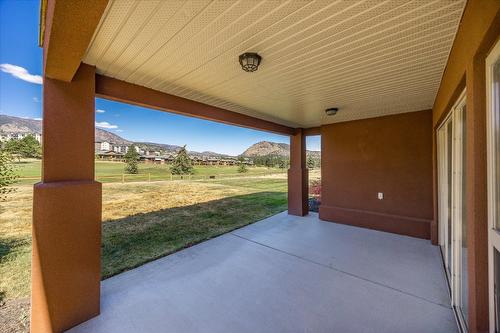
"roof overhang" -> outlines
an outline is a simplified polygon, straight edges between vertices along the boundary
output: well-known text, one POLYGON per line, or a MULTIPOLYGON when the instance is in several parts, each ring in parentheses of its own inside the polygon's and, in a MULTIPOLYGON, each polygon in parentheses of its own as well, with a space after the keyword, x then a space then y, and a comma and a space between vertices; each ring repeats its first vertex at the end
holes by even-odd
POLYGON ((191 107, 203 105, 203 110, 219 110, 216 117, 192 114, 185 108, 150 105, 115 90, 113 94, 97 92, 104 97, 233 124, 232 117, 238 114, 241 119, 257 119, 287 128, 317 128, 306 133, 319 133, 318 125, 430 109, 433 104, 466 1, 462 0, 452 1, 433 0, 413 2, 373 1, 208 1, 173 1, 91 0, 85 2, 42 0, 46 21, 43 42, 45 50, 45 75, 67 81, 71 79, 80 61, 95 66, 101 82, 111 82, 153 94, 166 94, 168 100, 191 107), (260 67, 254 74, 242 71, 238 62, 238 55, 248 51, 257 52, 264 58, 260 67), (341 108, 337 115, 329 118, 323 110, 333 106, 341 108))
POLYGON ((40 7, 40 20, 39 43, 43 48, 43 60, 44 76, 68 82, 72 80, 81 62, 94 34, 108 3, 108 0, 87 0, 83 1, 53 0, 42 0, 40 7))

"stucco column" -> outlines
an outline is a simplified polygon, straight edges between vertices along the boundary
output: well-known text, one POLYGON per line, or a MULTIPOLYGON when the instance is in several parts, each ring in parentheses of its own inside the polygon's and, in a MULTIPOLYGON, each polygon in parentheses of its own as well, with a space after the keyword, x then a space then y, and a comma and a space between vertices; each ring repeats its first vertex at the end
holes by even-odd
POLYGON ((290 168, 288 171, 288 213, 292 215, 303 216, 308 215, 308 170, 306 167, 306 146, 304 130, 302 129, 297 129, 295 134, 290 137, 290 168))
POLYGON ((31 332, 60 332, 99 314, 100 300, 100 255, 101 233, 101 184, 94 181, 95 68, 87 65, 81 65, 71 83, 63 82, 45 77, 43 88, 43 148, 42 181, 34 186, 33 215, 33 227, 31 325, 31 332))

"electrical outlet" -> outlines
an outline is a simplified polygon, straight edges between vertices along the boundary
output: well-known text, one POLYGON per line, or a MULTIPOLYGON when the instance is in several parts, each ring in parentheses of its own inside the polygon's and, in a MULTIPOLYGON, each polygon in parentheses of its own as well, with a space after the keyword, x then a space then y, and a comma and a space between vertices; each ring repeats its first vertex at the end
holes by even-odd
POLYGON ((384 194, 382 192, 378 192, 378 199, 381 200, 384 198, 384 194))

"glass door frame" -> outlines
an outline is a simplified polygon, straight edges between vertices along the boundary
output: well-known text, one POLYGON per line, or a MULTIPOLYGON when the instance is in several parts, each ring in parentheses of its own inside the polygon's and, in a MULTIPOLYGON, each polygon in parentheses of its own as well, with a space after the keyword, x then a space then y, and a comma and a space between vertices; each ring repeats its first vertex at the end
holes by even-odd
POLYGON ((500 269, 500 267, 495 267, 495 250, 500 251, 500 221, 497 221, 497 211, 500 194, 496 185, 500 180, 497 177, 497 169, 500 168, 500 157, 497 153, 500 147, 497 147, 498 142, 495 136, 495 128, 498 132, 500 128, 499 92, 495 90, 494 85, 500 82, 494 82, 493 69, 496 64, 500 62, 500 41, 495 46, 486 59, 486 91, 487 103, 486 107, 487 119, 487 159, 488 217, 488 263, 489 297, 489 306, 490 332, 494 332, 500 329, 499 320, 495 306, 495 269, 500 269))
POLYGON ((462 253, 461 249, 463 216, 463 206, 465 202, 462 191, 464 184, 462 180, 464 168, 463 164, 465 151, 463 141, 464 137, 466 106, 466 91, 464 90, 460 95, 449 113, 437 130, 438 178, 438 207, 439 229, 439 243, 441 248, 450 289, 451 303, 458 323, 462 331, 467 331, 467 319, 462 311, 462 298, 467 296, 462 295, 462 253), (449 127, 451 123, 451 146, 448 141, 449 127), (451 172, 451 187, 448 181, 448 172, 451 172), (448 155, 451 149, 451 165, 449 165, 448 155), (449 230, 451 230, 451 244, 447 244, 450 237, 449 230), (451 207, 447 206, 450 202, 451 207), (451 222, 451 228, 448 227, 451 222))
POLYGON ((452 197, 452 245, 453 273, 454 277, 452 285, 452 304, 455 308, 462 331, 467 332, 468 323, 467 313, 463 314, 463 298, 467 298, 469 295, 462 295, 462 285, 464 278, 462 271, 462 266, 464 262, 462 247, 463 237, 462 233, 464 221, 463 210, 466 201, 463 195, 463 189, 465 185, 463 181, 463 176, 465 167, 464 162, 465 149, 464 142, 465 138, 464 131, 466 125, 465 121, 466 107, 466 91, 464 91, 459 98, 453 108, 453 136, 452 197))
POLYGON ((452 121, 451 113, 446 118, 438 129, 437 134, 438 174, 438 189, 439 193, 438 198, 438 217, 440 222, 439 225, 439 243, 444 263, 446 276, 450 287, 449 291, 451 296, 451 286, 452 280, 451 273, 451 260, 449 248, 452 245, 448 243, 449 236, 450 210, 448 206, 450 193, 449 194, 448 173, 452 165, 449 165, 448 156, 449 152, 448 137, 449 125, 452 121))

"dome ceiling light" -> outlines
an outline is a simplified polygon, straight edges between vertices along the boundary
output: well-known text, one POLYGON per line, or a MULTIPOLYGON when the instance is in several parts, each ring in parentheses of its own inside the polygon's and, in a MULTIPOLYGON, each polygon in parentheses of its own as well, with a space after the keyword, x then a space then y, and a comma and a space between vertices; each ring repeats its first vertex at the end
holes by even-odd
POLYGON ((257 70, 260 63, 262 59, 262 57, 256 53, 252 53, 248 52, 250 53, 244 53, 239 56, 239 61, 241 65, 243 70, 247 72, 253 72, 257 70))
POLYGON ((326 115, 329 116, 333 116, 337 114, 338 110, 338 108, 334 107, 332 108, 327 108, 325 111, 326 115))

